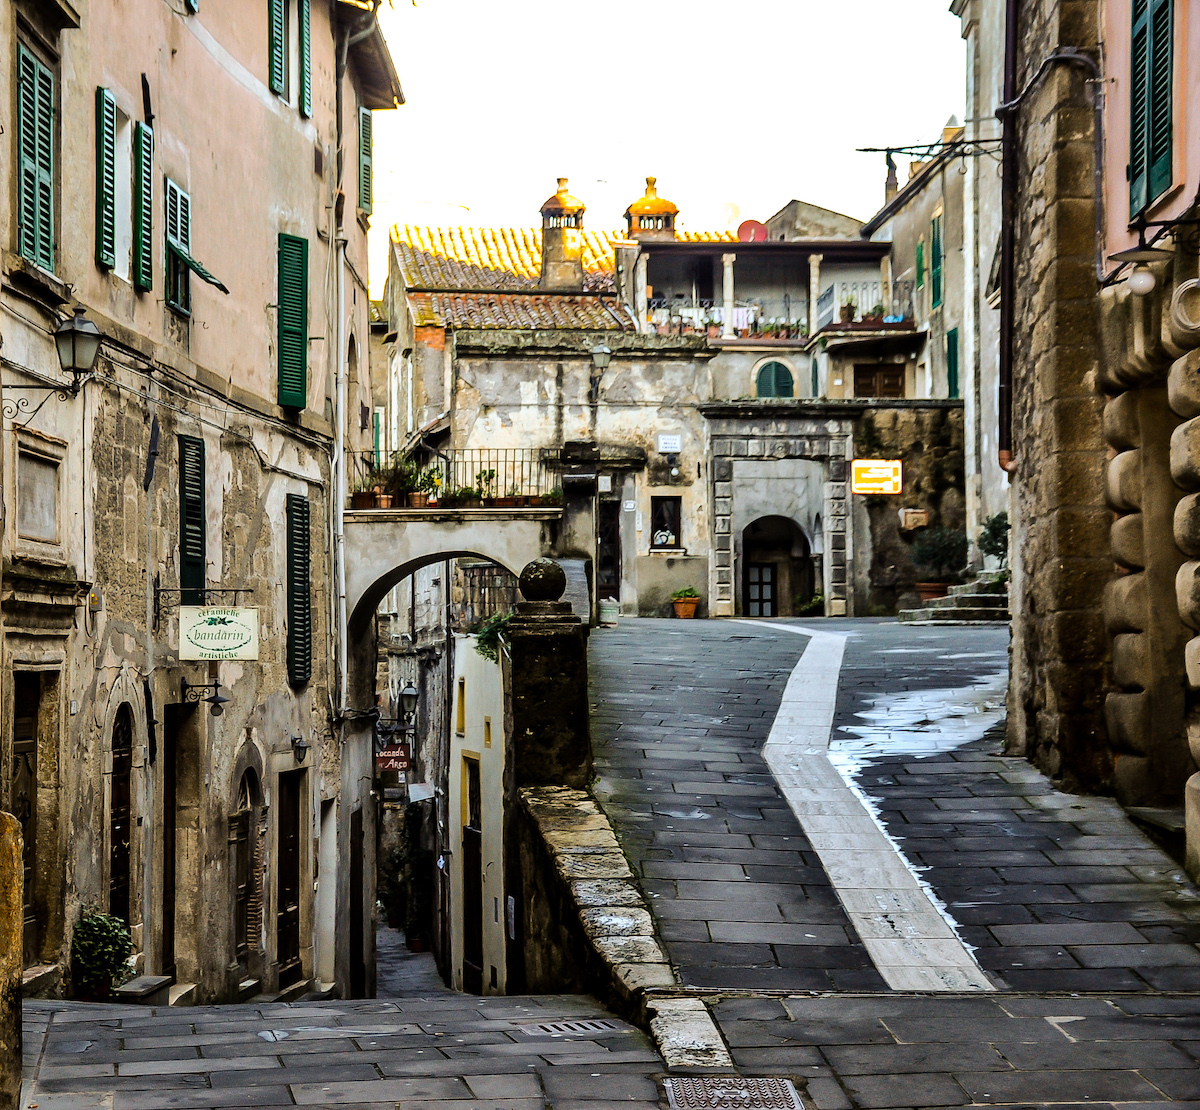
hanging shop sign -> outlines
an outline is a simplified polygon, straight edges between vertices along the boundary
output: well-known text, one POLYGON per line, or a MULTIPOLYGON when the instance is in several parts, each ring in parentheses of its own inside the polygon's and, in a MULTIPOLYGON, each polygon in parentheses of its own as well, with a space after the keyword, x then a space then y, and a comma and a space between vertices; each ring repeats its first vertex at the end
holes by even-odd
POLYGON ((259 614, 257 608, 242 607, 230 608, 199 606, 180 606, 180 633, 179 660, 257 660, 259 656, 259 614))
POLYGON ((900 494, 902 490, 902 460, 854 459, 851 465, 851 492, 857 494, 900 494))
POLYGON ((407 773, 410 766, 410 751, 407 743, 400 743, 376 750, 376 772, 392 772, 407 773))

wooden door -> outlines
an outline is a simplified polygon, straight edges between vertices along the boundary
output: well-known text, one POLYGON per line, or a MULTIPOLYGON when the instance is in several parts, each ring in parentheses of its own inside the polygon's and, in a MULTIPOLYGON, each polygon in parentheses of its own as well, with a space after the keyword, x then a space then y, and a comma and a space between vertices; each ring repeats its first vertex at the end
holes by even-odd
POLYGON ((300 848, 301 787, 303 771, 279 775, 278 831, 279 857, 277 877, 277 911, 276 926, 277 958, 279 970, 278 985, 282 988, 297 982, 301 975, 299 923, 301 862, 300 848))
POLYGON ((904 389, 905 367, 899 364, 870 364, 854 366, 854 397, 900 399, 904 397, 904 389))
POLYGON ((597 597, 620 599, 621 565, 620 527, 621 502, 616 500, 599 501, 597 557, 597 597))
POLYGON ((463 893, 463 990, 469 993, 483 994, 483 884, 482 851, 481 786, 479 760, 465 759, 467 818, 462 837, 464 895, 463 893))
POLYGON ((176 974, 175 951, 177 798, 178 793, 177 770, 177 753, 184 710, 183 706, 172 703, 164 706, 162 756, 162 826, 161 947, 159 974, 173 978, 176 974))
POLYGON ((746 594, 746 615, 754 617, 772 617, 777 615, 776 606, 776 563, 750 563, 747 567, 746 594))
POLYGON ((41 679, 39 674, 16 672, 14 678, 13 762, 10 789, 9 810, 20 822, 23 839, 23 960, 26 967, 40 963, 40 934, 36 910, 37 779, 37 727, 41 695, 41 679))
POLYGON ((112 768, 110 779, 109 871, 109 913, 129 925, 131 917, 130 894, 131 790, 132 744, 133 721, 131 709, 127 703, 118 708, 112 731, 112 768))

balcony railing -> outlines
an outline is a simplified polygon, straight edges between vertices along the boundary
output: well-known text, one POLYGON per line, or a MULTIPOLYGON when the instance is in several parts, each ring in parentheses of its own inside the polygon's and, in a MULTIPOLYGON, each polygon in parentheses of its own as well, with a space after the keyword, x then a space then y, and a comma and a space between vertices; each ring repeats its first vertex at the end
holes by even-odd
POLYGON ((817 329, 845 323, 900 323, 913 318, 914 281, 903 281, 844 281, 832 283, 819 296, 817 306, 817 329))
POLYGON ((372 451, 348 454, 348 472, 352 508, 386 508, 425 507, 431 503, 443 508, 481 505, 512 507, 558 503, 561 497, 555 473, 546 466, 548 452, 535 448, 504 449, 460 449, 434 453, 425 458, 393 456, 389 458, 372 451))
MULTIPOLYGON (((784 297, 736 301, 733 309, 732 328, 737 337, 769 337, 799 339, 807 335, 806 305, 801 297, 784 297)), ((648 303, 650 321, 660 335, 706 335, 710 338, 719 338, 723 332, 724 306, 710 299, 652 298, 648 303)))

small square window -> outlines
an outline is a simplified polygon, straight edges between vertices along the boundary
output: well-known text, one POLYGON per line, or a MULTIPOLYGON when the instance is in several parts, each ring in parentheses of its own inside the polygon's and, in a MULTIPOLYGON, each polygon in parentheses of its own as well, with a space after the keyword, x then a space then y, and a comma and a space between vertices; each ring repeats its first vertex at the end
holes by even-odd
POLYGON ((651 497, 651 549, 677 549, 682 547, 681 536, 681 497, 651 497))
POLYGON ((21 450, 18 454, 18 504, 17 513, 18 535, 24 538, 47 543, 59 543, 59 504, 58 461, 21 450))

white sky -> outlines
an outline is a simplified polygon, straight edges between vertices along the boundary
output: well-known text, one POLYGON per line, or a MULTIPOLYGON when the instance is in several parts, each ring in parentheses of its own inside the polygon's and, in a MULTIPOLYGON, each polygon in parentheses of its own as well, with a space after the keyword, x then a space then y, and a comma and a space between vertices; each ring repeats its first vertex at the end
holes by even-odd
POLYGON ((645 176, 657 175, 659 192, 680 206, 679 226, 692 229, 734 228, 745 218, 764 220, 794 197, 865 219, 883 203, 884 155, 855 153, 855 147, 935 141, 950 114, 962 117, 965 48, 947 0, 743 0, 718 6, 710 0, 609 0, 566 4, 561 0, 396 0, 380 17, 408 101, 399 110, 375 114, 375 197, 370 284, 378 296, 386 276, 386 237, 392 224, 535 226, 560 174, 586 206, 585 225, 598 229, 623 227, 623 210, 643 193, 645 176))

